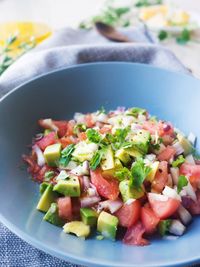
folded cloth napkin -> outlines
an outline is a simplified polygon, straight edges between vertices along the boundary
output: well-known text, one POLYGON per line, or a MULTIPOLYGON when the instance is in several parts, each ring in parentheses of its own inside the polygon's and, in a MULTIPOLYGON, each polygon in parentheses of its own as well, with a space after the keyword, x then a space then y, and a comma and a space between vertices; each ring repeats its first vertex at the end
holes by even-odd
MULTIPOLYGON (((0 78, 0 97, 15 87, 39 75, 68 66, 78 64, 89 62, 106 61, 123 61, 144 63, 179 72, 188 73, 187 69, 182 65, 170 51, 154 43, 152 37, 142 25, 140 28, 130 28, 122 32, 127 35, 134 43, 114 43, 110 42, 100 35, 95 30, 87 31, 83 30, 65 29, 55 32, 52 37, 45 41, 40 45, 22 57, 7 70, 4 73, 0 78)), ((4 226, 0 223, 0 266, 5 267, 37 267, 42 266, 46 267, 75 266, 55 258, 32 247, 12 233, 4 226)))

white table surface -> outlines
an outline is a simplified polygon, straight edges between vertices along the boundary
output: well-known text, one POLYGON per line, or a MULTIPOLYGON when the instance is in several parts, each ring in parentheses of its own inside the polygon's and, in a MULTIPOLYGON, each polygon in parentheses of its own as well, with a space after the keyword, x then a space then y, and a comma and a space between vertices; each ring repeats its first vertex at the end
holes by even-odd
MULTIPOLYGON (((92 15, 96 14, 103 4, 105 0, 0 0, 0 22, 6 21, 19 20, 31 20, 44 22, 48 24, 55 29, 68 26, 76 27, 80 21, 91 16, 92 15)), ((194 75, 200 78, 200 43, 194 43, 192 42, 184 46, 177 45, 173 40, 168 40, 162 44, 172 50, 181 61, 189 68, 193 71, 194 75)), ((195 11, 195 12, 200 14, 200 0, 167 0, 168 2, 172 2, 181 7, 187 10, 195 11)), ((126 4, 132 0, 120 0, 121 3, 126 4)))

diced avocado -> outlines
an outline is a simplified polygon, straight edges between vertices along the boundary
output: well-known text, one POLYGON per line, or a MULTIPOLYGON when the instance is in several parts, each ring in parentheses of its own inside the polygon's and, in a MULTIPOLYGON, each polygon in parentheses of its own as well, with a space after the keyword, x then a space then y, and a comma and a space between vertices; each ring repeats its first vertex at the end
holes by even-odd
POLYGON ((67 177, 66 180, 59 180, 57 184, 55 185, 53 190, 56 191, 61 194, 66 195, 64 196, 79 197, 80 195, 80 185, 79 180, 77 176, 69 176, 71 177, 67 177))
POLYGON ((53 131, 49 129, 45 129, 44 132, 44 136, 45 136, 52 132, 53 131))
POLYGON ((120 182, 119 187, 120 192, 122 196, 123 201, 125 202, 129 200, 130 199, 136 199, 140 198, 144 195, 144 191, 142 189, 138 189, 138 190, 134 188, 131 188, 130 185, 130 181, 128 180, 124 180, 120 182))
POLYGON ((97 212, 90 208, 81 208, 80 211, 81 217, 83 222, 87 225, 92 226, 96 225, 98 216, 97 212))
POLYGON ((72 156, 77 160, 81 162, 88 161, 90 161, 94 155, 95 153, 98 149, 98 145, 94 143, 87 143, 86 141, 82 141, 78 143, 77 143, 75 147, 75 150, 73 151, 72 156))
POLYGON ((141 153, 133 147, 134 148, 128 148, 124 150, 132 157, 136 158, 140 158, 144 155, 141 153))
POLYGON ((89 226, 85 224, 81 221, 71 221, 73 222, 66 223, 63 227, 63 231, 66 233, 72 233, 76 235, 78 237, 80 237, 85 238, 89 236, 90 232, 90 226, 89 226))
POLYGON ((150 167, 151 167, 151 170, 147 176, 146 179, 147 180, 151 182, 154 180, 156 172, 157 172, 159 165, 159 163, 160 162, 156 161, 152 163, 150 167))
POLYGON ((49 209, 43 218, 43 220, 48 221, 48 222, 57 226, 63 226, 65 222, 59 217, 58 210, 58 205, 56 203, 52 203, 49 209))
POLYGON ((110 177, 108 176, 116 177, 115 175, 116 171, 122 168, 123 167, 121 161, 119 159, 115 159, 115 161, 114 159, 115 165, 113 169, 103 171, 102 174, 102 175, 106 177, 106 176, 110 177))
POLYGON ((42 195, 48 186, 49 184, 50 183, 44 182, 40 184, 40 190, 39 188, 40 191, 41 196, 42 195))
MULTIPOLYGON (((141 154, 145 154, 147 153, 149 148, 150 134, 149 132, 144 130, 140 130, 137 134, 131 136, 129 141, 133 143, 133 148, 138 151, 141 154)), ((131 156, 137 157, 137 153, 136 155, 132 155, 127 151, 131 151, 133 149, 131 148, 129 148, 126 150, 131 156)))
POLYGON ((102 170, 108 170, 113 169, 115 165, 114 161, 114 157, 112 148, 109 145, 108 147, 104 153, 104 155, 102 159, 101 166, 102 170))
POLYGON ((124 149, 120 149, 116 151, 115 156, 117 158, 122 161, 125 165, 129 163, 131 159, 129 154, 124 149))
POLYGON ((38 203, 37 208, 39 210, 45 212, 47 212, 51 205, 51 203, 55 202, 55 200, 57 196, 58 195, 54 192, 53 191, 53 185, 51 184, 49 184, 43 193, 38 203))
POLYGON ((194 148, 193 147, 192 145, 187 138, 182 135, 183 134, 178 133, 177 136, 177 138, 182 147, 183 147, 184 151, 184 155, 187 156, 187 155, 192 153, 194 148))
POLYGON ((52 144, 54 145, 47 146, 44 152, 44 156, 47 164, 50 166, 56 166, 56 162, 59 160, 61 152, 61 144, 52 144))
POLYGON ((115 240, 118 223, 118 218, 115 216, 108 213, 104 211, 102 211, 99 216, 98 218, 97 225, 97 231, 101 233, 103 236, 112 240, 115 240))

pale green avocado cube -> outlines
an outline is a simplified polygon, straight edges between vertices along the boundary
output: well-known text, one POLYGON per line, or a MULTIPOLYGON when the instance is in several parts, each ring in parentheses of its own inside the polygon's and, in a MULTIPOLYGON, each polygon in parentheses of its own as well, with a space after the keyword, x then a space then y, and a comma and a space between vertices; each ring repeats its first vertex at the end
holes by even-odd
POLYGON ((90 208, 81 208, 80 211, 81 217, 83 222, 87 225, 92 226, 96 225, 98 216, 97 212, 90 208))
POLYGON ((55 202, 55 200, 57 196, 57 195, 53 190, 53 185, 51 184, 49 184, 43 192, 38 203, 37 208, 39 210, 45 212, 47 212, 51 205, 51 203, 55 202))
POLYGON ((57 184, 55 185, 53 190, 58 192, 58 193, 62 194, 66 196, 77 197, 79 197, 81 192, 80 191, 80 185, 79 180, 77 176, 72 176, 68 177, 64 180, 59 180, 57 184))
POLYGON ((104 211, 102 211, 99 216, 98 218, 97 225, 97 231, 101 233, 103 236, 112 240, 115 240, 118 223, 118 218, 115 216, 108 213, 104 211))
MULTIPOLYGON (((148 151, 150 141, 150 137, 151 137, 149 132, 144 130, 140 130, 137 134, 131 136, 130 140, 129 141, 133 142, 134 146, 133 144, 134 149, 141 153, 142 154, 146 154, 148 151)), ((127 151, 131 151, 133 149, 129 148, 126 151, 132 156, 137 157, 137 155, 132 155, 127 151)))
POLYGON ((102 174, 103 176, 108 177, 106 176, 116 177, 115 173, 117 173, 115 172, 123 167, 123 166, 120 160, 119 159, 115 159, 115 161, 114 159, 115 165, 113 169, 103 171, 102 174))
POLYGON ((90 232, 90 226, 89 226, 85 224, 81 221, 71 221, 73 222, 66 223, 63 227, 63 231, 66 233, 70 233, 74 234, 78 237, 85 238, 89 236, 90 232))
POLYGON ((177 136, 177 138, 181 146, 183 147, 184 151, 184 155, 186 156, 192 153, 194 148, 193 147, 192 145, 187 138, 182 135, 183 134, 178 133, 177 136))
POLYGON ((49 129, 45 129, 44 132, 44 136, 45 136, 52 132, 53 131, 49 129))
POLYGON ((124 150, 132 157, 136 158, 140 158, 144 155, 143 154, 139 152, 139 151, 134 148, 128 148, 124 150))
POLYGON ((65 222, 59 217, 58 206, 56 203, 52 203, 49 209, 43 218, 43 220, 47 221, 52 224, 58 226, 63 226, 65 222))
POLYGON ((114 168, 115 166, 113 151, 111 147, 109 146, 106 150, 102 159, 101 166, 102 170, 109 170, 114 168))
POLYGON ((45 150, 44 151, 44 156, 46 163, 50 166, 56 166, 56 162, 59 160, 61 153, 61 144, 52 144, 54 145, 47 146, 45 150))
POLYGON ((115 157, 123 162, 125 165, 129 163, 131 159, 129 154, 123 149, 120 149, 115 152, 115 157))
POLYGON ((120 192, 122 196, 123 201, 126 202, 130 199, 136 199, 140 198, 144 195, 144 191, 141 189, 136 190, 135 188, 131 188, 130 183, 130 181, 128 180, 124 180, 120 182, 119 187, 120 192))

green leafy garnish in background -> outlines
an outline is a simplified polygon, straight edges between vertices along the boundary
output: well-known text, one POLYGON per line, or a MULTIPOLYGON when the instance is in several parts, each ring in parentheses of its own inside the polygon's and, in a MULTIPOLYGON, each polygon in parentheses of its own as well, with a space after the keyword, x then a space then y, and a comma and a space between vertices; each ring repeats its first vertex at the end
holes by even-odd
POLYGON ((168 38, 168 32, 167 32, 163 30, 162 30, 158 33, 158 37, 160 41, 162 41, 168 38))
POLYGON ((155 5, 159 5, 163 3, 163 1, 161 0, 152 0, 154 1, 148 0, 140 0, 136 2, 135 5, 137 7, 150 6, 155 5))
POLYGON ((100 142, 102 138, 100 134, 94 129, 91 128, 87 130, 86 133, 87 137, 89 141, 94 143, 98 143, 100 142))
POLYGON ((30 42, 22 42, 22 43, 18 45, 17 50, 18 48, 19 52, 17 56, 12 56, 12 52, 17 49, 16 48, 12 48, 17 39, 17 35, 11 35, 6 41, 0 53, 0 75, 11 65, 20 57, 24 54, 30 50, 34 47, 35 47, 35 43, 34 39, 31 39, 30 42))
POLYGON ((183 29, 183 30, 180 35, 180 37, 179 35, 176 39, 177 43, 181 44, 182 45, 183 45, 190 41, 191 37, 191 32, 187 29, 183 29))

